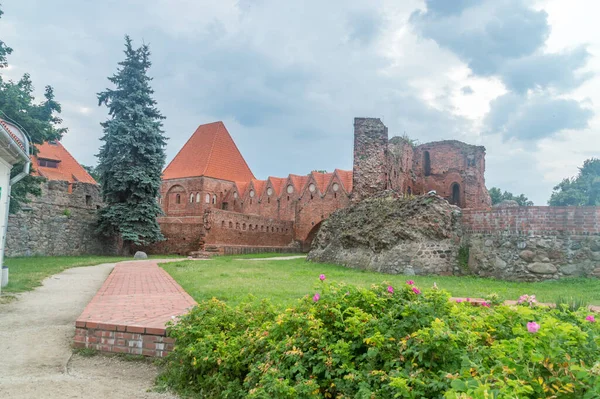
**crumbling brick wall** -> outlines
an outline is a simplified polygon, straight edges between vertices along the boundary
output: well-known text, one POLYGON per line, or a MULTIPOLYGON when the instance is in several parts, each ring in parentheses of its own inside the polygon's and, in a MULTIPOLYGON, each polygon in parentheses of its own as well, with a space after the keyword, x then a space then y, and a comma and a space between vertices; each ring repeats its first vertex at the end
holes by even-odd
POLYGON ((388 173, 387 147, 388 145, 388 129, 379 118, 355 118, 354 123, 354 155, 353 178, 353 200, 358 201, 364 198, 369 197, 387 189, 386 185, 388 173))

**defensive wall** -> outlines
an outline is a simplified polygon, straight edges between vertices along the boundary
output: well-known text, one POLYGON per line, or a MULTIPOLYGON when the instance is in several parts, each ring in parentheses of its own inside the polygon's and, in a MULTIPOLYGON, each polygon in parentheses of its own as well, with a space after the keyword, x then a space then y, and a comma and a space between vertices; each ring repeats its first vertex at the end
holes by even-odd
POLYGON ((534 206, 530 207, 512 207, 481 210, 465 209, 461 212, 464 235, 462 242, 463 248, 468 250, 468 272, 481 276, 524 281, 534 281, 577 276, 600 277, 600 207, 565 207, 534 206))
POLYGON ((24 205, 22 210, 9 216, 6 240, 6 256, 10 257, 19 256, 52 256, 98 254, 115 254, 118 249, 115 243, 96 233, 97 217, 97 211, 102 205, 99 186, 95 184, 85 183, 70 183, 66 181, 51 180, 41 184, 42 196, 29 196, 31 202, 24 205))

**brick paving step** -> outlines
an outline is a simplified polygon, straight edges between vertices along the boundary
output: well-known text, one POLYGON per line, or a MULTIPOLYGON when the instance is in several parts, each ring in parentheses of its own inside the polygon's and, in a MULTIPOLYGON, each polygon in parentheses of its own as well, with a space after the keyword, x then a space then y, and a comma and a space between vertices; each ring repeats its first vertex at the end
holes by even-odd
POLYGON ((152 356, 164 356, 172 347, 173 343, 171 339, 166 337, 166 323, 187 312, 196 303, 163 269, 159 268, 156 261, 137 261, 118 263, 103 285, 76 321, 75 346, 97 349, 102 351, 137 354, 152 356))

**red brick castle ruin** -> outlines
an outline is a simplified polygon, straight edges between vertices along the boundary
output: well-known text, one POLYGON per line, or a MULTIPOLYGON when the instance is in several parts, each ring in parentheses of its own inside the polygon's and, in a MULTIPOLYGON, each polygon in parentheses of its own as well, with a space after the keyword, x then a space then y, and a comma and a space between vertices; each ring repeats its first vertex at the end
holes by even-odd
POLYGON ((443 141, 414 146, 403 138, 395 137, 389 141, 387 127, 377 118, 356 118, 354 125, 355 142, 353 171, 336 170, 331 173, 313 172, 304 176, 270 177, 265 180, 256 179, 222 122, 217 122, 200 126, 164 171, 160 200, 165 216, 158 220, 166 240, 146 249, 151 252, 187 254, 202 251, 233 253, 268 251, 308 250, 322 221, 335 211, 348 206, 352 202, 391 188, 406 194, 419 195, 434 190, 449 201, 464 208, 490 208, 490 200, 484 182, 485 148, 454 141, 443 141))

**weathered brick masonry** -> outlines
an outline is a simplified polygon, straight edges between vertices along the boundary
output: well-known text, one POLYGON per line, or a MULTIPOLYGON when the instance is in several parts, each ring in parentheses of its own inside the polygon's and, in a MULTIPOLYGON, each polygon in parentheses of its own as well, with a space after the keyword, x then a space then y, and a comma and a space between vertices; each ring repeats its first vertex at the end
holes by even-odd
POLYGON ((532 206, 528 207, 518 207, 496 208, 484 210, 463 209, 463 224, 466 232, 483 233, 520 234, 524 235, 537 234, 572 234, 589 235, 600 234, 600 207, 565 207, 532 206))
POLYGON ((416 147, 406 139, 395 137, 389 140, 387 127, 377 118, 356 118, 354 122, 354 164, 352 172, 337 169, 331 173, 313 172, 304 176, 270 177, 265 180, 255 179, 224 125, 220 122, 200 126, 165 170, 160 201, 166 216, 160 219, 161 228, 168 241, 148 250, 152 252, 187 253, 205 249, 206 245, 219 248, 233 245, 260 248, 286 247, 293 246, 308 249, 321 223, 335 211, 347 207, 352 200, 357 201, 389 189, 406 194, 422 194, 432 190, 460 207, 485 208, 491 206, 484 179, 485 148, 452 141, 431 143, 416 147), (274 231, 259 230, 263 227, 277 222, 292 223, 292 227, 285 227, 287 234, 277 234, 277 225, 274 231), (227 220, 213 221, 218 209, 229 212, 227 220), (246 216, 248 228, 244 230, 244 217, 234 217, 231 212, 246 216), (192 229, 190 222, 199 225, 192 229), (207 220, 211 228, 206 228, 207 220))
POLYGON ((127 326, 120 326, 92 323, 87 323, 78 322, 76 326, 73 348, 88 348, 104 352, 121 353, 154 357, 163 357, 173 350, 175 340, 166 336, 165 329, 156 329, 127 326))

